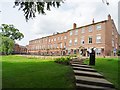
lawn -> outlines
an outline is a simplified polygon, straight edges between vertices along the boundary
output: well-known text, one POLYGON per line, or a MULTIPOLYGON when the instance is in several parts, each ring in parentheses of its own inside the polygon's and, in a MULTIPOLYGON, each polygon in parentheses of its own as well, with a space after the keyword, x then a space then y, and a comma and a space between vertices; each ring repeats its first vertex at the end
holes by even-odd
POLYGON ((2 82, 3 88, 75 88, 74 74, 73 73, 72 68, 69 66, 61 65, 54 62, 54 60, 47 59, 45 60, 40 59, 36 58, 31 58, 16 56, 3 56, 2 59, 2 82))
MULTIPOLYGON (((120 81, 118 85, 118 79, 119 81, 118 76, 118 58, 96 58, 96 62, 95 66, 92 67, 95 68, 97 71, 103 75, 104 75, 104 76, 106 79, 114 84, 117 89, 119 84, 120 86, 120 81)), ((87 61, 86 59, 84 63, 86 64, 90 63, 89 62, 88 58, 87 61)), ((120 72, 119 73, 120 75, 120 72)))

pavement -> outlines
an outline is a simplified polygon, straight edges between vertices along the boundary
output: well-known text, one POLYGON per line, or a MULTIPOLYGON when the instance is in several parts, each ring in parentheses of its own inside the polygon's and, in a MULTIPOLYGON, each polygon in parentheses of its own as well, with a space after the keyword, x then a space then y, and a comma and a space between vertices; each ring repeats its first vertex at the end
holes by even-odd
POLYGON ((104 76, 99 73, 94 69, 91 67, 92 66, 82 64, 83 59, 82 62, 80 59, 76 58, 77 59, 73 59, 71 65, 73 69, 75 75, 76 83, 76 90, 116 90, 113 84, 104 78, 104 76))

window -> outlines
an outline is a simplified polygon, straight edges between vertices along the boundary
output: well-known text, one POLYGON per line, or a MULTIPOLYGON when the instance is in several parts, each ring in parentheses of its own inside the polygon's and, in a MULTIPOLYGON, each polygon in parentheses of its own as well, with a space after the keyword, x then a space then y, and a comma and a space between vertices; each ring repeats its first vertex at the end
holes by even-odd
POLYGON ((56 41, 56 38, 54 38, 54 41, 56 41))
POLYGON ((71 52, 71 50, 68 50, 68 54, 72 53, 71 52))
POLYGON ((53 48, 55 48, 55 44, 53 44, 53 48))
POLYGON ((62 36, 61 39, 62 41, 62 36))
POLYGON ((53 41, 53 39, 50 40, 53 41))
POLYGON ((50 43, 50 38, 49 41, 50 43))
POLYGON ((75 35, 78 35, 78 30, 76 28, 75 33, 75 35))
POLYGON ((69 46, 72 46, 72 40, 69 40, 69 46))
POLYGON ((92 39, 91 35, 88 39, 88 43, 91 44, 92 43, 92 39))
POLYGON ((81 31, 81 33, 85 33, 85 28, 82 28, 81 31))
POLYGON ((74 41, 74 45, 77 45, 77 37, 74 41))
POLYGON ((81 44, 84 44, 84 37, 81 37, 81 44))
POLYGON ((89 32, 92 32, 92 26, 89 26, 88 29, 89 32))
POLYGON ((101 25, 97 25, 96 28, 97 30, 101 30, 101 25))
POLYGON ((48 48, 49 50, 49 46, 48 44, 48 48))
POLYGON ((112 31, 112 35, 114 35, 114 31, 112 31))
POLYGON ((95 51, 98 56, 101 54, 101 48, 96 48, 96 50, 95 51))
POLYGON ((51 43, 51 47, 52 49, 52 45, 51 43))
POLYGON ((64 43, 64 48, 66 48, 66 43, 64 43))
POLYGON ((64 35, 64 39, 67 39, 66 35, 65 37, 64 35))
POLYGON ((97 35, 96 38, 96 43, 101 43, 101 35, 97 35))
POLYGON ((56 43, 54 47, 57 48, 57 44, 56 43))
POLYGON ((61 37, 58 37, 58 41, 60 38, 61 37))
POLYGON ((116 42, 116 48, 117 50, 118 45, 116 42))
POLYGON ((60 48, 62 48, 62 43, 60 43, 60 48))
POLYGON ((112 39, 112 47, 114 47, 114 39, 112 39))
POLYGON ((72 31, 70 31, 70 37, 72 35, 72 31))
POLYGON ((78 53, 77 52, 77 50, 74 50, 74 54, 78 53))

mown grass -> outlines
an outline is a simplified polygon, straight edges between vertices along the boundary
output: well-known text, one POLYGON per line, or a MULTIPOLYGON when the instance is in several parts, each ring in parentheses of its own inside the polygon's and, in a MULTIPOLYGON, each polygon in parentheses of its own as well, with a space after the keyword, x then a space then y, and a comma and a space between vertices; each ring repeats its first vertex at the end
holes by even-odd
MULTIPOLYGON (((96 58, 96 62, 95 66, 92 67, 95 68, 100 74, 101 72, 102 76, 103 74, 106 79, 114 84, 116 88, 118 88, 120 84, 119 80, 118 75, 120 75, 120 71, 119 73, 118 69, 119 71, 118 66, 118 60, 120 59, 116 58, 96 58)), ((89 64, 89 59, 88 59, 84 61, 85 64, 89 64)))
POLYGON ((45 60, 36 58, 29 58, 17 56, 3 56, 2 59, 2 82, 3 88, 75 88, 74 81, 74 75, 71 67, 69 66, 61 65, 54 62, 54 60, 46 59, 45 60))

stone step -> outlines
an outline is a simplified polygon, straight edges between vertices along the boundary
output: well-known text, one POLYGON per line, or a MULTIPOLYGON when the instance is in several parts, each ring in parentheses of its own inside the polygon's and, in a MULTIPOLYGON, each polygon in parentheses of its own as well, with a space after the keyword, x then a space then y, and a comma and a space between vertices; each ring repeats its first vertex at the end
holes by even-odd
POLYGON ((114 88, 104 87, 100 86, 96 86, 92 85, 82 84, 76 83, 77 89, 78 90, 117 90, 114 88))
POLYGON ((78 83, 91 85, 100 86, 110 87, 111 88, 115 88, 113 84, 105 79, 101 78, 90 77, 82 76, 75 76, 76 82, 78 83))
POLYGON ((75 70, 87 71, 94 72, 98 72, 96 70, 92 68, 88 68, 80 67, 73 66, 74 71, 75 70))
POLYGON ((83 71, 77 70, 73 70, 75 74, 75 75, 86 76, 91 77, 104 78, 103 75, 100 74, 96 72, 83 71))
POLYGON ((84 65, 76 64, 71 64, 72 66, 81 67, 88 68, 92 68, 92 67, 88 65, 84 65))
POLYGON ((71 64, 81 64, 83 62, 74 62, 71 64))
POLYGON ((82 62, 79 60, 80 61, 76 60, 71 60, 74 62, 82 62))

